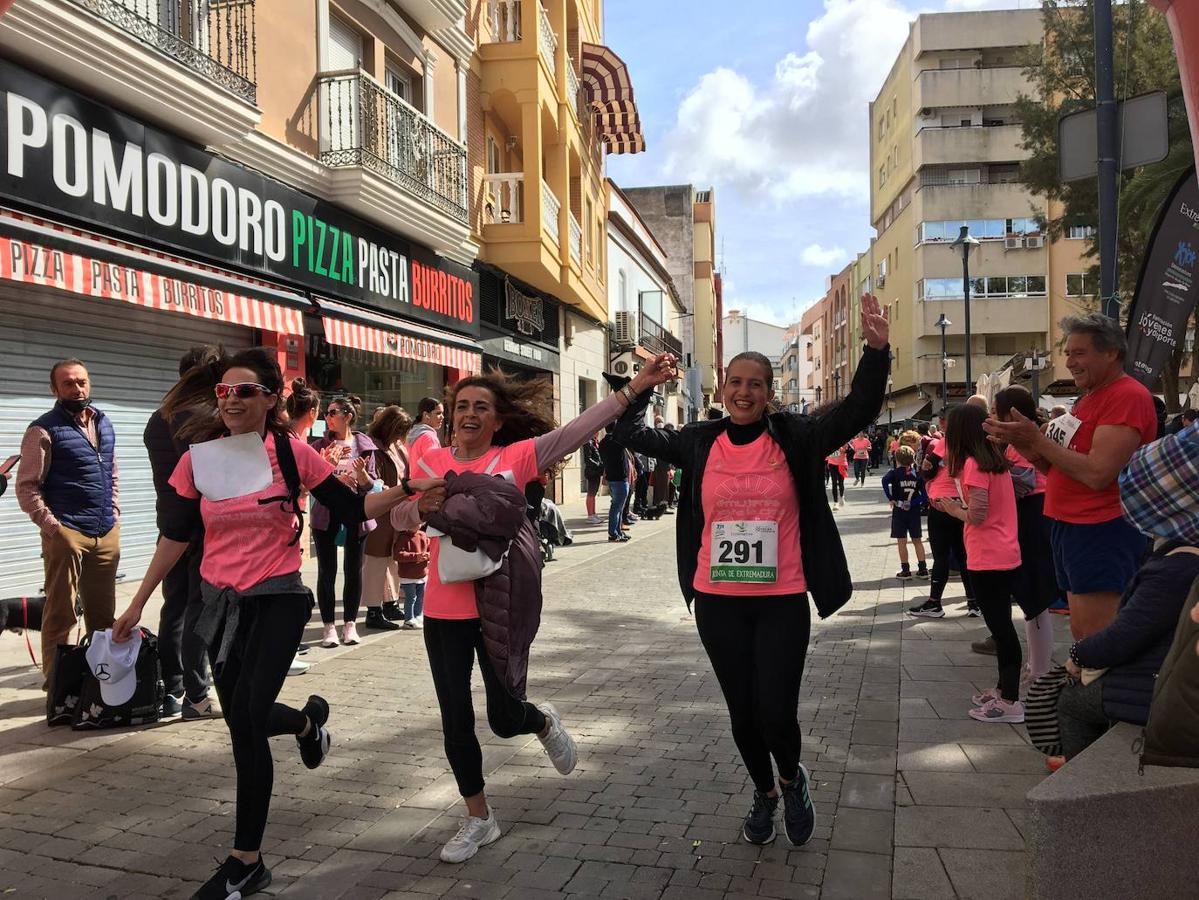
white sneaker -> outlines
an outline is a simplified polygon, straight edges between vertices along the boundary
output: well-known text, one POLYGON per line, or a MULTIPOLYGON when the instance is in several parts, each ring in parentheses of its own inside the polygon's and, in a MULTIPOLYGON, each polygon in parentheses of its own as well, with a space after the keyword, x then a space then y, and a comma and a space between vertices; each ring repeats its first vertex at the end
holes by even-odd
POLYGON ((357 633, 355 622, 348 622, 343 625, 342 638, 342 643, 348 645, 356 645, 360 643, 359 637, 357 633))
POLYGON ((842 496, 839 501, 839 507, 842 508, 846 505, 845 504, 844 497, 842 496))
POLYGON ((423 629, 423 614, 414 618, 415 628, 419 629, 423 629))
POLYGON ((335 648, 341 644, 338 638, 336 625, 331 623, 323 626, 323 637, 321 643, 322 648, 335 648))
POLYGON ((289 667, 288 676, 300 675, 307 671, 311 665, 301 660, 298 655, 293 658, 293 661, 289 667))
POLYGON ((573 738, 564 728, 560 717, 551 703, 543 703, 537 707, 546 717, 549 723, 548 735, 539 738, 547 754, 560 774, 566 775, 573 771, 577 763, 577 749, 573 738))
POLYGON ((405 620, 403 623, 402 628, 408 630, 413 630, 417 628, 417 621, 415 617, 414 618, 405 620))
POLYGON ((480 848, 496 841, 501 837, 501 831, 495 816, 494 810, 491 810, 487 819, 471 816, 466 816, 458 831, 443 847, 440 854, 441 861, 449 863, 462 863, 475 855, 480 848))

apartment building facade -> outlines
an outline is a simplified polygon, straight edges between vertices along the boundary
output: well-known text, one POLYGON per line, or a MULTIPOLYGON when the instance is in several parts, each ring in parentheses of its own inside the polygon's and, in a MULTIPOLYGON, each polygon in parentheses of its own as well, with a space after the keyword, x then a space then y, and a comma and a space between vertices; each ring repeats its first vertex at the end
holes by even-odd
MULTIPOLYGON (((329 396, 353 392, 371 406, 393 402, 412 404, 481 366, 478 275, 470 267, 477 249, 470 224, 464 98, 475 46, 463 27, 467 0, 320 0, 307 4, 268 0, 197 4, 174 0, 27 0, 0 18, 0 92, 6 122, 14 123, 0 196, 0 243, 23 262, 0 276, 0 424, 15 435, 46 408, 45 373, 58 357, 78 355, 89 365, 97 402, 115 424, 128 491, 122 491, 123 575, 139 577, 155 544, 154 499, 140 433, 176 377, 179 358, 192 345, 273 346, 287 376, 304 376, 329 396)), ((36 591, 38 563, 27 520, 11 506, 0 511, 0 592, 36 591)))
POLYGON ((877 235, 872 247, 874 290, 892 317, 894 419, 928 412, 940 391, 942 368, 940 318, 943 313, 952 324, 946 329, 949 356, 956 364, 950 374, 950 398, 962 398, 974 390, 963 382, 967 352, 975 375, 998 370, 1017 357, 1048 352, 1056 338, 1055 320, 1070 304, 1070 293, 1086 287, 1072 276, 1087 269, 1081 258, 1086 230, 1078 228, 1052 249, 1042 229, 1047 207, 1020 182, 1021 128, 1013 107, 1019 95, 1034 92, 1021 67, 1024 48, 1043 41, 1041 10, 927 14, 919 16, 870 110, 871 160, 871 216, 877 235), (954 242, 964 225, 979 243, 970 254, 971 300, 971 343, 965 344, 962 256, 954 242))

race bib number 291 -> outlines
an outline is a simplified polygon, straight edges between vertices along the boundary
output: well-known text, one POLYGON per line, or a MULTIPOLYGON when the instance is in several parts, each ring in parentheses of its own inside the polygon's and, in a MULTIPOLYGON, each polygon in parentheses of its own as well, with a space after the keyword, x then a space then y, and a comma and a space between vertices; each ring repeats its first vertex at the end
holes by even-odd
POLYGON ((714 583, 775 583, 778 573, 778 523, 774 521, 717 521, 712 526, 710 581, 714 583))

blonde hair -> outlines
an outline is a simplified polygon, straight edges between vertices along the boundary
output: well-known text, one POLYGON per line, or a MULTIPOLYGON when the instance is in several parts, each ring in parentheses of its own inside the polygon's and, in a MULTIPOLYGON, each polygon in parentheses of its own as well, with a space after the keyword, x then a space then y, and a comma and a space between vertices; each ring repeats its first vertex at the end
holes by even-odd
POLYGON ((904 466, 912 465, 915 460, 915 452, 910 446, 902 445, 896 450, 895 457, 897 464, 904 466))
POLYGON ((907 430, 902 433, 899 439, 901 446, 913 448, 918 448, 921 443, 921 436, 916 430, 907 430))

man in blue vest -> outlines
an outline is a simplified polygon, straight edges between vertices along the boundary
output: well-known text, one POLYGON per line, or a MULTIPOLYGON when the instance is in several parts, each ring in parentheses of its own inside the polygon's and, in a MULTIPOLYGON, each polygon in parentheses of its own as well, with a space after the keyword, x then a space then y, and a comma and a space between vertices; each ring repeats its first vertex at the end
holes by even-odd
POLYGON ((87 632, 109 628, 115 617, 115 584, 120 555, 118 485, 114 429, 109 419, 91 405, 89 374, 80 359, 68 359, 54 365, 49 376, 56 406, 29 426, 23 438, 16 487, 18 502, 41 532, 46 601, 42 625, 43 670, 49 682, 57 645, 68 642, 71 628, 76 623, 75 598, 81 597, 87 632))

